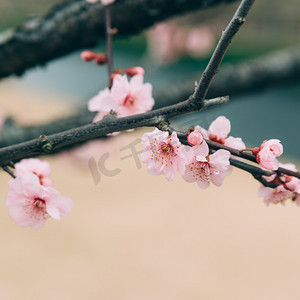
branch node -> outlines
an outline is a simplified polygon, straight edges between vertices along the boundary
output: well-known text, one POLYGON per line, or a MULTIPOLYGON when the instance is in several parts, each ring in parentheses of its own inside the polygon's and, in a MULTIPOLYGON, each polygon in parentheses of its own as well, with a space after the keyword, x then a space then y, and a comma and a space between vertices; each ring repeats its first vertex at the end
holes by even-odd
POLYGON ((52 152, 53 147, 52 146, 52 141, 45 135, 43 134, 39 136, 39 141, 41 145, 41 150, 46 153, 48 153, 52 152))

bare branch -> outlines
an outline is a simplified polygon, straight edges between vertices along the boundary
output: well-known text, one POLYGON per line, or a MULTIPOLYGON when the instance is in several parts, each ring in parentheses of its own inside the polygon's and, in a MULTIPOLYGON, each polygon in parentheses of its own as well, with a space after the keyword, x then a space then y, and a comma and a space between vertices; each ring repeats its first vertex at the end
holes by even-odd
POLYGON ((218 70, 228 48, 233 38, 240 28, 245 21, 247 15, 255 0, 243 0, 237 10, 232 19, 223 33, 204 72, 203 73, 197 86, 193 96, 193 100, 195 103, 202 102, 205 98, 209 87, 214 77, 218 70))

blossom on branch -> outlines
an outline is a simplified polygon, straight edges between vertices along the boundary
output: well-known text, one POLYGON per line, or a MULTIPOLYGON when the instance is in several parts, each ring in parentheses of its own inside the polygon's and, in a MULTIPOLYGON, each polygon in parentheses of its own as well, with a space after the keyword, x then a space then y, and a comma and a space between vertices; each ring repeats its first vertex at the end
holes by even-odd
MULTIPOLYGON (((277 185, 277 187, 273 188, 262 186, 259 188, 258 195, 259 196, 264 198, 264 202, 268 205, 271 203, 276 204, 280 203, 284 204, 285 200, 292 199, 300 206, 300 179, 295 177, 284 174, 274 174, 268 177, 263 175, 263 177, 267 182, 271 182, 277 185)), ((287 169, 292 171, 297 172, 296 166, 290 163, 286 164, 280 164, 279 162, 279 167, 287 169)))
POLYGON ((148 164, 148 169, 149 173, 153 175, 157 175, 164 174, 169 181, 173 180, 177 171, 178 170, 182 175, 184 174, 186 165, 190 162, 193 156, 193 152, 191 147, 186 146, 182 145, 177 136, 176 132, 174 132, 170 135, 165 131, 161 131, 157 128, 152 132, 143 134, 141 141, 142 144, 145 148, 141 155, 141 159, 143 162, 148 164))
POLYGON ((195 130, 200 131, 204 136, 206 138, 224 145, 240 150, 247 148, 241 138, 237 137, 236 138, 231 136, 228 137, 228 135, 231 130, 231 125, 229 119, 228 119, 224 116, 220 116, 215 120, 213 121, 207 130, 199 126, 195 126, 195 130))
POLYGON ((142 75, 135 75, 128 82, 127 75, 115 75, 111 89, 106 88, 90 100, 88 104, 89 111, 97 111, 98 113, 93 121, 96 122, 103 119, 102 118, 113 110, 116 113, 117 117, 124 117, 146 112, 147 111, 151 110, 154 104, 154 100, 152 97, 152 85, 149 83, 143 83, 144 79, 142 75))
POLYGON ((231 174, 232 170, 229 160, 230 156, 230 152, 222 149, 218 150, 209 156, 209 149, 205 141, 202 145, 192 147, 194 152, 193 159, 190 164, 187 165, 185 173, 183 175, 183 179, 189 182, 197 182, 198 186, 205 189, 209 186, 211 182, 217 186, 221 185, 225 177, 231 174))
POLYGON ((9 181, 9 188, 6 200, 6 203, 9 207, 9 214, 14 221, 19 225, 24 227, 28 226, 34 229, 41 227, 48 218, 52 217, 59 220, 62 217, 67 217, 68 213, 73 206, 73 202, 71 199, 61 196, 58 191, 51 187, 42 186, 38 177, 32 173, 27 173, 9 181))

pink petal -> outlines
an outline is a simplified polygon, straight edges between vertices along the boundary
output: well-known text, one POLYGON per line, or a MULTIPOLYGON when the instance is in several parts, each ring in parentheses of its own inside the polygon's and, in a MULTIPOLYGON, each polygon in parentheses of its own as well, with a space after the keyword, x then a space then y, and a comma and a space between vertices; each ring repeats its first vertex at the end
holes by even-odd
POLYGON ((225 140, 225 145, 232 148, 239 150, 245 149, 246 147, 244 143, 241 138, 237 137, 238 138, 235 138, 231 136, 229 137, 225 140))
POLYGON ((221 116, 212 122, 208 130, 209 134, 213 134, 217 136, 218 139, 227 137, 231 129, 230 121, 225 117, 223 116, 221 116))

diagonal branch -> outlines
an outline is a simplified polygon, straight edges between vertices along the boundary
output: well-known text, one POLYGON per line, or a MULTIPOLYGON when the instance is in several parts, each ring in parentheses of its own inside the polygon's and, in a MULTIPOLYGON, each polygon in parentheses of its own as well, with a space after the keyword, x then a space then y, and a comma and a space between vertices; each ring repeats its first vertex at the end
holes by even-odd
POLYGON ((245 21, 247 15, 255 0, 243 0, 237 10, 232 19, 226 28, 223 32, 221 37, 206 68, 201 77, 197 87, 196 88, 193 97, 195 103, 203 101, 205 98, 210 85, 215 75, 218 71, 221 63, 230 44, 233 38, 240 28, 245 21))
POLYGON ((66 146, 78 143, 106 135, 110 133, 146 126, 158 126, 163 123, 164 123, 170 118, 188 113, 193 111, 197 111, 213 105, 226 103, 229 101, 229 97, 219 97, 221 98, 206 100, 197 107, 190 104, 189 99, 180 103, 166 107, 141 114, 121 118, 117 118, 112 115, 108 115, 98 122, 61 132, 48 136, 42 135, 38 138, 15 145, 3 148, 0 149, 0 166, 6 165, 11 161, 15 161, 24 158, 32 156, 51 153, 66 146))

